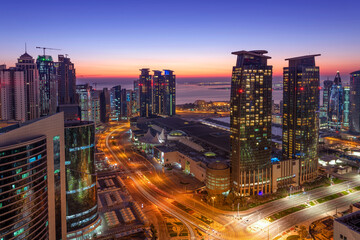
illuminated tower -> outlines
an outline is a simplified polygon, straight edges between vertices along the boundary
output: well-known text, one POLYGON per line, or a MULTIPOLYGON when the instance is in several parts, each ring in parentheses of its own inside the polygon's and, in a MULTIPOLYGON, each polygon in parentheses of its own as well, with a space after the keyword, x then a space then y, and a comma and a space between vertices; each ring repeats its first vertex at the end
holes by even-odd
POLYGON ((328 123, 330 128, 334 130, 339 131, 341 128, 343 120, 343 118, 344 90, 341 81, 340 73, 338 71, 337 73, 331 88, 329 101, 328 114, 328 123))
POLYGON ((352 72, 350 75, 350 104, 351 102, 350 111, 350 131, 351 131, 355 133, 360 133, 360 70, 358 71, 352 72))
POLYGON ((271 57, 264 55, 268 52, 261 49, 257 51, 241 51, 231 53, 237 56, 236 66, 233 66, 231 88, 231 111, 230 115, 231 133, 231 151, 232 181, 234 189, 239 192, 241 196, 258 195, 271 192, 271 115, 272 93, 272 66, 267 65, 267 61, 271 57))
POLYGON ((17 68, 24 71, 25 76, 24 77, 26 86, 25 89, 26 114, 26 120, 30 120, 35 119, 40 117, 39 104, 40 95, 39 86, 39 77, 37 67, 33 58, 26 52, 18 58, 18 63, 15 64, 17 68))
POLYGON ((350 86, 346 85, 348 86, 344 86, 344 104, 343 115, 342 130, 344 131, 348 131, 349 129, 349 125, 350 119, 349 121, 350 107, 350 86))
POLYGON ((139 77, 139 81, 138 85, 140 110, 140 117, 148 117, 152 115, 152 99, 153 95, 152 88, 153 83, 150 73, 149 75, 150 70, 147 68, 142 68, 144 69, 140 69, 141 73, 139 77))
POLYGON ((58 85, 56 73, 56 69, 52 57, 47 55, 38 56, 36 62, 39 73, 40 95, 40 116, 45 116, 50 115, 55 113, 58 103, 58 85))
POLYGON ((79 105, 81 110, 81 120, 86 121, 92 121, 91 100, 91 86, 88 85, 90 84, 84 84, 82 85, 76 85, 76 92, 78 96, 79 105))
POLYGON ((165 87, 164 92, 164 112, 163 114, 168 116, 172 116, 176 114, 176 75, 174 75, 172 70, 166 70, 165 68, 164 73, 164 80, 165 78, 164 87, 165 87))
POLYGON ((162 71, 154 70, 153 79, 153 113, 156 114, 162 115, 164 112, 164 93, 165 87, 164 76, 162 75, 162 71))
POLYGON ((300 184, 317 176, 318 156, 319 116, 318 118, 319 102, 319 93, 320 89, 319 82, 319 67, 315 66, 315 57, 321 54, 285 59, 289 61, 289 66, 284 68, 283 73, 284 82, 283 95, 284 106, 283 123, 283 159, 300 159, 300 169, 298 178, 300 184))

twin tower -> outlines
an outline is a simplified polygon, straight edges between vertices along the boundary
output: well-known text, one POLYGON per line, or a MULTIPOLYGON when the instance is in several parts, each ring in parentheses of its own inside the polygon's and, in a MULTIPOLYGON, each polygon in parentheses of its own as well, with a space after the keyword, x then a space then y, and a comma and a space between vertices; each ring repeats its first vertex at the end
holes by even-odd
POLYGON ((232 186, 241 196, 260 195, 275 192, 278 187, 282 187, 299 184, 314 178, 317 174, 318 150, 318 125, 319 93, 320 89, 319 82, 319 67, 315 66, 315 57, 320 55, 310 55, 286 59, 290 64, 283 69, 283 139, 282 145, 283 151, 282 158, 277 167, 282 169, 278 172, 271 162, 272 140, 271 128, 272 110, 272 67, 266 63, 271 57, 265 55, 268 51, 260 50, 240 51, 231 53, 237 56, 236 66, 233 66, 231 86, 231 141, 232 186))

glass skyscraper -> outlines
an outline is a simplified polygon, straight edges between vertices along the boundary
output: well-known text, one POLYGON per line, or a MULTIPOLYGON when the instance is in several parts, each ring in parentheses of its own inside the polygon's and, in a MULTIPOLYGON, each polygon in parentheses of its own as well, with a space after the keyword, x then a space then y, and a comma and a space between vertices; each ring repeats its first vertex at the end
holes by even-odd
POLYGON ((152 89, 153 83, 150 73, 149 75, 150 70, 147 68, 142 68, 144 69, 140 69, 141 73, 139 77, 138 86, 139 90, 139 95, 140 115, 142 117, 148 117, 152 115, 153 108, 152 104, 153 98, 153 94, 152 89))
POLYGON ((59 101, 59 105, 66 104, 73 104, 77 103, 76 84, 76 77, 74 64, 70 61, 70 58, 65 57, 62 55, 58 55, 58 62, 56 63, 57 69, 58 81, 59 101))
POLYGON ((330 128, 338 132, 341 128, 343 120, 344 100, 344 90, 341 81, 340 73, 338 71, 331 87, 329 100, 328 113, 328 122, 329 128, 330 128))
POLYGON ((165 86, 164 93, 164 115, 171 116, 175 115, 176 113, 176 75, 174 75, 172 70, 169 70, 165 69, 164 72, 164 88, 165 86))
POLYGON ((237 61, 232 71, 231 94, 231 104, 230 121, 231 137, 230 141, 231 145, 231 160, 232 170, 231 175, 234 189, 239 192, 241 196, 258 195, 266 194, 271 192, 271 121, 272 89, 272 66, 267 65, 267 61, 271 57, 264 55, 268 52, 261 49, 257 51, 243 51, 233 52, 232 54, 237 55, 237 61))
POLYGON ((41 55, 43 56, 38 56, 37 61, 36 59, 37 68, 39 72, 40 98, 40 116, 45 116, 50 115, 55 113, 58 103, 58 85, 55 65, 51 56, 45 55, 41 55))
POLYGON ((360 133, 360 70, 358 71, 352 72, 350 75, 350 104, 351 102, 350 111, 350 131, 351 131, 355 133, 360 133))
POLYGON ((283 145, 283 159, 300 159, 300 169, 298 178, 300 184, 317 176, 318 158, 319 115, 318 117, 319 105, 319 93, 320 89, 319 72, 319 67, 315 66, 315 57, 321 54, 285 59, 289 61, 289 66, 284 68, 283 73, 284 82, 283 93, 283 145))

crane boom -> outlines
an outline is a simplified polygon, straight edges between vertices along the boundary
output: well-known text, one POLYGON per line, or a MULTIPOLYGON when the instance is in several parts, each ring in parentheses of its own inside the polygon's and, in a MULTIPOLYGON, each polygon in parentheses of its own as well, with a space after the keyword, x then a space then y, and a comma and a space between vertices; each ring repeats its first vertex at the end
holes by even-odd
POLYGON ((45 51, 46 49, 51 50, 62 50, 60 49, 45 47, 35 47, 38 49, 43 49, 43 54, 45 57, 45 51))

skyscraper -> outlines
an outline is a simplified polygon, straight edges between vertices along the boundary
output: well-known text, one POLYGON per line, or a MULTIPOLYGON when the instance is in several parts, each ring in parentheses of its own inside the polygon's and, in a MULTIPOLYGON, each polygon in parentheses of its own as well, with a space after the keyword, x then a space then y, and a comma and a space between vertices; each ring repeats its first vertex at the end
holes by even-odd
POLYGON ((66 104, 74 104, 78 101, 76 93, 76 77, 74 64, 70 61, 70 58, 65 57, 62 55, 58 55, 58 62, 56 63, 57 67, 58 83, 59 99, 58 103, 59 105, 66 104))
POLYGON ((92 119, 91 112, 92 114, 91 107, 91 87, 88 85, 90 84, 85 84, 81 85, 76 85, 76 92, 78 96, 79 105, 81 110, 81 120, 84 121, 92 121, 92 119))
POLYGON ((350 114, 350 86, 346 85, 348 86, 344 86, 344 101, 343 116, 342 129, 343 131, 347 131, 349 130, 350 114))
POLYGON ((329 118, 329 105, 331 92, 331 88, 333 83, 334 82, 328 79, 323 82, 324 86, 323 91, 323 103, 320 114, 321 121, 324 123, 324 128, 327 129, 328 129, 329 125, 328 126, 329 118))
POLYGON ((37 68, 39 72, 40 98, 40 116, 45 116, 50 115, 55 113, 58 103, 58 85, 55 65, 51 56, 45 55, 41 55, 43 56, 38 56, 37 61, 36 59, 37 68))
POLYGON ((139 95, 140 115, 142 117, 148 117, 152 115, 153 107, 152 109, 153 93, 152 91, 153 83, 150 73, 149 75, 150 70, 147 68, 142 68, 144 69, 140 69, 141 73, 139 77, 139 81, 138 85, 139 91, 139 95))
POLYGON ((101 91, 99 90, 91 89, 91 121, 94 121, 96 125, 100 123, 100 97, 101 91))
POLYGON ((340 73, 338 71, 331 87, 329 99, 328 114, 328 122, 329 128, 330 128, 338 132, 341 128, 343 120, 343 112, 344 94, 344 90, 341 81, 340 73))
POLYGON ((24 122, 26 119, 26 111, 25 90, 24 71, 19 69, 15 68, 6 69, 6 65, 0 65, 0 120, 14 120, 24 122))
POLYGON ((350 75, 350 126, 350 131, 354 132, 355 133, 360 133, 360 70, 358 71, 352 72, 350 75))
POLYGON ((112 89, 113 94, 112 103, 114 111, 114 115, 115 115, 117 120, 120 120, 121 118, 121 85, 116 85, 118 86, 114 86, 112 89))
POLYGON ((299 169, 300 168, 298 179, 300 184, 317 176, 318 160, 318 151, 319 119, 318 115, 319 105, 319 93, 320 89, 319 80, 319 67, 315 66, 315 57, 320 55, 320 54, 285 59, 289 61, 289 66, 284 68, 283 73, 284 82, 283 95, 284 106, 283 113, 283 159, 300 159, 299 169))
POLYGON ((134 91, 133 89, 134 93, 134 99, 136 103, 136 112, 139 112, 140 108, 140 104, 139 95, 140 95, 139 90, 139 80, 134 80, 133 84, 135 85, 133 87, 134 91))
POLYGON ((231 137, 230 139, 231 149, 232 181, 234 189, 239 192, 241 196, 258 195, 271 192, 271 126, 272 78, 272 66, 267 65, 267 60, 271 57, 264 55, 268 51, 260 50, 254 51, 243 51, 233 52, 232 54, 237 55, 237 61, 232 71, 231 94, 230 105, 231 103, 230 121, 231 137))
POLYGON ((127 112, 127 90, 125 89, 121 89, 121 117, 122 118, 126 119, 128 117, 127 112))
POLYGON ((176 114, 176 75, 174 75, 172 70, 166 70, 165 68, 164 73, 165 82, 164 97, 164 110, 163 114, 168 116, 172 116, 176 114))
POLYGON ((154 114, 162 115, 164 112, 164 99, 165 91, 164 93, 165 87, 164 76, 162 75, 162 71, 154 70, 153 78, 153 100, 152 109, 154 114))
POLYGON ((16 67, 24 71, 25 86, 25 91, 26 113, 26 120, 30 120, 38 118, 40 115, 39 106, 40 92, 39 87, 40 87, 39 83, 39 79, 37 67, 33 58, 26 52, 18 58, 18 63, 16 63, 16 67))
POLYGON ((111 109, 110 97, 110 93, 108 89, 106 88, 104 88, 100 93, 100 120, 102 123, 106 123, 109 122, 110 115, 111 109))

